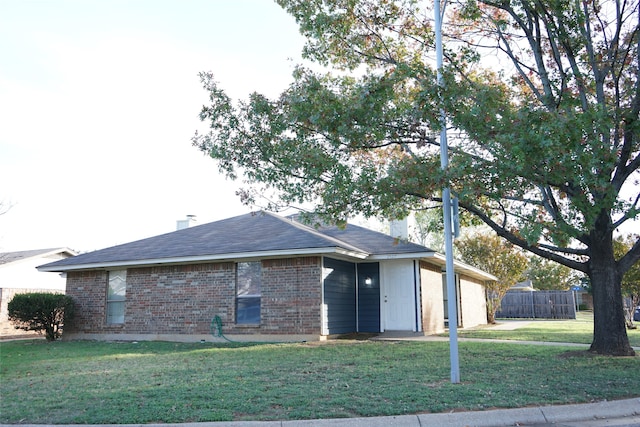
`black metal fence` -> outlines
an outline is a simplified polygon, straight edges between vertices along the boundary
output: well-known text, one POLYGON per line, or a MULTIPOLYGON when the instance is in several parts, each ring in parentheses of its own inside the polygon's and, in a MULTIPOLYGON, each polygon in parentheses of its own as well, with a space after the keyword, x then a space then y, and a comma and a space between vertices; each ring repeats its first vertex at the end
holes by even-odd
POLYGON ((534 318, 557 319, 576 319, 576 307, 573 291, 508 291, 502 300, 500 308, 496 314, 496 317, 503 318, 534 318))

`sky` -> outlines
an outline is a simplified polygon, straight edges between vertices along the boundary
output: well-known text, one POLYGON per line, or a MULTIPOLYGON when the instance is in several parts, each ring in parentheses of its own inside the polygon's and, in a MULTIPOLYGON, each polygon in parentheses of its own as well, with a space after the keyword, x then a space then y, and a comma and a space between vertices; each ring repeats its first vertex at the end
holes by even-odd
POLYGON ((197 115, 208 100, 197 73, 208 70, 233 99, 244 98, 254 90, 274 97, 289 85, 294 65, 301 62, 300 55, 304 41, 292 17, 271 0, 0 0, 0 203, 10 209, 0 216, 0 251, 68 247, 82 253, 176 230, 176 221, 196 214, 197 225, 250 212, 235 194, 238 185, 219 174, 216 163, 190 144, 195 131, 204 128, 197 115))

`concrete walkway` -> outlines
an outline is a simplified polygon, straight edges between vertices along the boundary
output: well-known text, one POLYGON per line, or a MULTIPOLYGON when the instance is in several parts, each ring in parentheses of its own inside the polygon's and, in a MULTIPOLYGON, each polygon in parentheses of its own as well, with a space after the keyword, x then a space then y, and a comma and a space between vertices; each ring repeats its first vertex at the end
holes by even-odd
MULTIPOLYGON (((369 339, 371 340, 394 341, 433 341, 448 342, 450 338, 443 336, 431 335, 427 335, 417 332, 395 331, 386 331, 369 339)), ((547 341, 543 342, 537 341, 511 340, 486 338, 466 338, 458 336, 458 342, 489 342, 528 345, 537 345, 585 348, 589 348, 590 344, 555 342, 547 341)), ((491 330, 515 330, 519 328, 525 327, 533 322, 525 320, 502 320, 495 325, 491 326, 491 330)), ((631 346, 636 352, 640 352, 640 347, 636 346, 631 346)))
MULTIPOLYGON (((559 347, 572 347, 588 349, 590 346, 589 344, 554 342, 527 341, 519 340, 494 339, 476 338, 462 338, 458 337, 458 342, 483 342, 504 343, 518 345, 541 345, 559 347)), ((388 335, 384 334, 371 338, 371 340, 390 341, 430 341, 449 342, 449 337, 432 336, 399 334, 398 335, 392 333, 388 335)), ((631 347, 636 351, 640 351, 640 347, 631 347)))

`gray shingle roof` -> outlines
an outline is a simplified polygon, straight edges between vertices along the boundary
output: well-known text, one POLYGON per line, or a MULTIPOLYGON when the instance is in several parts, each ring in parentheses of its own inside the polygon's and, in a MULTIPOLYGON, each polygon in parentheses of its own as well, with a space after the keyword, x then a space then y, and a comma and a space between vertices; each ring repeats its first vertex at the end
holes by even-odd
POLYGON ((142 265, 227 259, 240 259, 248 257, 322 253, 336 253, 351 254, 359 258, 383 254, 434 253, 431 249, 412 243, 399 242, 390 236, 361 227, 350 225, 343 229, 336 227, 323 227, 316 229, 300 223, 292 217, 285 218, 269 213, 260 212, 242 215, 92 252, 65 259, 38 267, 44 271, 64 271, 70 269, 112 267, 119 265, 142 265))
POLYGON ((424 246, 417 244, 400 240, 386 234, 369 230, 369 229, 349 224, 343 229, 335 226, 329 227, 322 227, 318 230, 325 235, 341 240, 357 247, 371 255, 399 254, 416 253, 434 252, 433 250, 424 246))

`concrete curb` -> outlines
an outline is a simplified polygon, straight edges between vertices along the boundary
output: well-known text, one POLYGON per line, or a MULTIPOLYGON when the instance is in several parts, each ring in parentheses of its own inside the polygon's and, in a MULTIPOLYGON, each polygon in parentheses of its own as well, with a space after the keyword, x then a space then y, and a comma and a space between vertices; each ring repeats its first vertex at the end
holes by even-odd
POLYGON ((509 409, 504 409, 479 412, 468 412, 448 414, 441 414, 419 415, 421 426, 464 427, 487 427, 510 426, 556 424, 558 423, 588 421, 599 419, 614 419, 630 417, 640 415, 640 397, 617 401, 606 401, 589 404, 579 404, 509 409))
POLYGON ((640 398, 634 398, 617 401, 605 401, 591 404, 583 405, 550 406, 541 408, 549 422, 565 422, 573 420, 580 420, 610 418, 616 418, 636 416, 640 416, 640 398), (589 414, 588 418, 583 415, 589 414))
MULTIPOLYGON (((578 426, 596 425, 640 426, 640 397, 630 399, 582 404, 491 410, 485 411, 410 415, 364 418, 324 419, 284 421, 252 421, 212 422, 177 424, 147 424, 103 425, 103 427, 250 427, 309 427, 313 426, 330 427, 456 427, 493 427, 550 425, 560 423, 578 426), (620 420, 622 423, 611 423, 602 420, 620 420)), ((52 425, 21 424, 20 427, 43 427, 52 425)), ((96 427, 96 425, 74 425, 66 427, 96 427)), ((14 427, 16 425, 0 424, 0 427, 14 427)), ((55 427, 65 427, 60 424, 55 427)))

